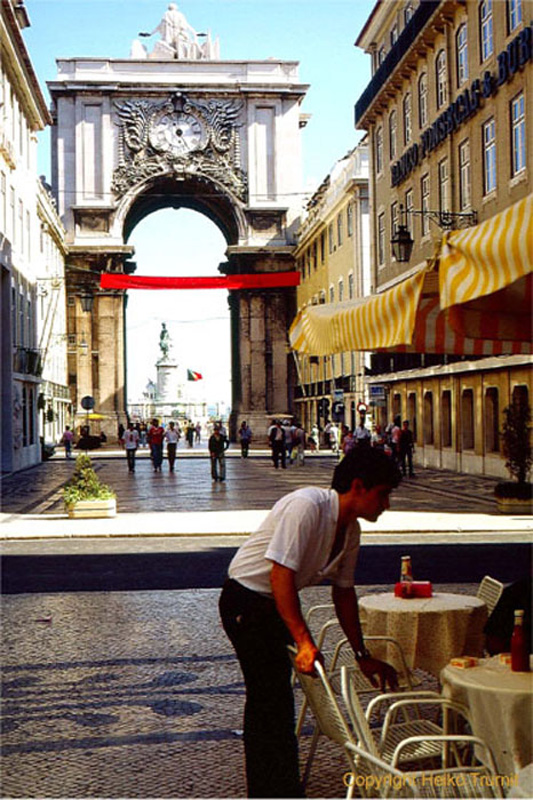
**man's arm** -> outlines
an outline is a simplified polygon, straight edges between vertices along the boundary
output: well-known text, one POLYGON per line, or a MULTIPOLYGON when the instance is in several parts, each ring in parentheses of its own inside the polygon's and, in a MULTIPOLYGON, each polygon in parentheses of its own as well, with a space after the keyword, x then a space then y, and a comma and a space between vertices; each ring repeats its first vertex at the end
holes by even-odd
POLYGON ((295 571, 276 562, 273 562, 270 580, 277 609, 294 640, 297 647, 296 665, 301 672, 307 674, 313 674, 315 660, 320 657, 320 653, 304 620, 298 594, 295 583, 295 571))
POLYGON ((365 648, 360 622, 357 596, 354 588, 334 586, 332 588, 332 595, 338 619, 354 651, 356 660, 362 672, 374 686, 378 687, 378 681, 375 675, 379 676, 379 683, 381 690, 385 691, 387 683, 394 690, 398 688, 397 674, 395 669, 387 663, 372 657, 365 648))

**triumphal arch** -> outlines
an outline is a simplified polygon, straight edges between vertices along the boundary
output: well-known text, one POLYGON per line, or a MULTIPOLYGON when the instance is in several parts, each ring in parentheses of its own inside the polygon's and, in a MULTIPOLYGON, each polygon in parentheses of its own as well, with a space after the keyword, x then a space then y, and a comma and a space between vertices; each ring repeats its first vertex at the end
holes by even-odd
POLYGON ((300 127, 304 124, 300 106, 308 87, 298 82, 298 63, 271 59, 260 61, 226 61, 219 58, 218 43, 194 31, 172 3, 156 30, 133 42, 130 59, 78 58, 58 60, 58 77, 49 83, 54 120, 52 150, 53 187, 67 234, 68 253, 66 270, 68 297, 69 380, 77 413, 81 413, 80 398, 89 395, 95 398, 97 410, 109 420, 125 420, 124 289, 101 289, 101 273, 126 275, 135 270, 134 253, 127 240, 138 222, 151 212, 166 207, 187 207, 201 212, 217 224, 227 241, 227 262, 214 266, 214 275, 253 276, 254 282, 229 293, 232 351, 233 419, 245 417, 258 432, 264 430, 268 414, 289 411, 292 378, 286 331, 295 311, 295 290, 272 276, 294 271, 293 250, 301 200, 300 127), (92 312, 82 310, 92 303, 92 312))

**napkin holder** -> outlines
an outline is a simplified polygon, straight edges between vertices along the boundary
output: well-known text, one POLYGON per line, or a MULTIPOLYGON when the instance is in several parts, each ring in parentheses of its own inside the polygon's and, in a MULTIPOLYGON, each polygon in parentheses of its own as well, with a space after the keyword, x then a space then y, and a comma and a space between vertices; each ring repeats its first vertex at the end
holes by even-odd
POLYGON ((403 582, 399 582, 395 584, 394 593, 396 597, 409 598, 426 598, 432 596, 432 583, 429 581, 414 581, 409 583, 403 582))

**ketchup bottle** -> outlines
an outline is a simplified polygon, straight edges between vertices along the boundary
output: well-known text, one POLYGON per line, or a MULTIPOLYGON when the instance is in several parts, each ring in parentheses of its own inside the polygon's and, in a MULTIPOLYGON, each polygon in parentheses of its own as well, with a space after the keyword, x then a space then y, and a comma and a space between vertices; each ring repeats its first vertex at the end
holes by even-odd
POLYGON ((523 626, 524 610, 517 609, 514 613, 514 628, 511 639, 511 667, 512 671, 525 672, 529 672, 529 650, 526 639, 523 626))

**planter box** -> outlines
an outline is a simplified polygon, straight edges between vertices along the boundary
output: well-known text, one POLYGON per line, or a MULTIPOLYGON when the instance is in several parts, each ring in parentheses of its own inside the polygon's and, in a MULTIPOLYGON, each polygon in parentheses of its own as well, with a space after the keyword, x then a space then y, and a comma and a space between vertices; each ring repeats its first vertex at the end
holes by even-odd
POLYGON ((500 513, 509 514, 529 515, 533 514, 533 500, 525 500, 517 498, 505 498, 497 497, 497 506, 500 513))
POLYGON ((101 500, 89 500, 77 501, 74 505, 67 506, 67 510, 69 518, 108 518, 116 516, 116 498, 101 500))

